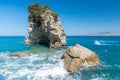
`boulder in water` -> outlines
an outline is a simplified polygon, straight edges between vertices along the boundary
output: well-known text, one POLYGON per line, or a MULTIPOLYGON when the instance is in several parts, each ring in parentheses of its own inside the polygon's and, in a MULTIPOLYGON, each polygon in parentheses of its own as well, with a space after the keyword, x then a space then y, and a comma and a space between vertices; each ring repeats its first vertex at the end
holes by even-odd
POLYGON ((78 43, 76 46, 70 46, 64 53, 62 57, 64 60, 64 67, 67 71, 72 73, 76 71, 86 63, 92 66, 95 66, 96 63, 100 61, 99 60, 97 54, 96 54, 90 50, 84 47, 79 45, 78 43))
POLYGON ((7 56, 14 57, 23 57, 28 56, 26 54, 22 53, 19 53, 15 54, 10 54, 7 56))

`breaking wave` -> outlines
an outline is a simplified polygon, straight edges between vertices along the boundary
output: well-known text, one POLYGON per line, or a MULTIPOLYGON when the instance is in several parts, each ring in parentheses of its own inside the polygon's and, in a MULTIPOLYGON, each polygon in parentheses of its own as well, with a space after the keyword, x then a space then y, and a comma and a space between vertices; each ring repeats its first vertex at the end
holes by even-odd
POLYGON ((17 57, 11 57, 7 55, 10 54, 14 54, 12 53, 1 53, 0 56, 0 80, 82 80, 82 76, 81 71, 86 69, 90 70, 88 68, 89 65, 85 64, 83 68, 80 69, 77 73, 73 74, 72 75, 63 68, 63 61, 60 57, 62 56, 63 51, 57 51, 55 52, 51 53, 47 53, 31 54, 27 55, 29 56, 19 58, 17 57))
POLYGON ((96 45, 101 45, 101 42, 96 40, 94 43, 96 45))
POLYGON ((95 40, 94 43, 94 45, 108 45, 110 44, 106 44, 105 41, 101 41, 95 40))
MULTIPOLYGON (((1 52, 0 57, 0 79, 2 75, 2 77, 6 78, 5 79, 6 80, 46 80, 50 79, 50 80, 58 78, 64 78, 68 73, 63 67, 63 60, 60 59, 61 54, 62 55, 61 51, 57 51, 59 52, 55 52, 55 54, 49 53, 35 54, 31 54, 25 57, 17 58, 19 57, 11 57, 6 54, 11 54, 9 53, 8 53, 3 54, 5 53, 2 54, 1 52)), ((3 78, 2 79, 3 80, 4 80, 3 78)))
MULTIPOLYGON (((64 50, 60 50, 58 51, 45 53, 41 53, 35 54, 32 53, 25 57, 17 58, 19 57, 9 57, 8 54, 14 54, 9 52, 7 53, 0 53, 0 80, 82 80, 90 78, 88 79, 91 80, 118 80, 120 76, 111 78, 111 75, 103 71, 105 70, 109 70, 107 69, 112 68, 112 66, 102 63, 98 63, 98 66, 93 69, 89 68, 89 66, 88 64, 84 64, 84 66, 79 70, 76 73, 72 74, 71 74, 64 69, 63 66, 63 59, 62 61, 60 57, 61 57, 64 50), (90 74, 92 75, 89 75, 90 74)), ((119 73, 115 74, 118 75, 119 75, 119 73)), ((117 66, 119 65, 114 65, 117 66)))

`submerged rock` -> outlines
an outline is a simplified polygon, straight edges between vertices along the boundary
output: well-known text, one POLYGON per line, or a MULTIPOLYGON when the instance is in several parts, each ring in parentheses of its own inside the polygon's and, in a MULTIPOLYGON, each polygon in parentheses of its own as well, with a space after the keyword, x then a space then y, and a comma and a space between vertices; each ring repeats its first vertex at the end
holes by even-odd
POLYGON ((29 20, 29 24, 28 33, 29 33, 28 37, 25 38, 25 44, 48 44, 50 48, 57 48, 61 46, 66 45, 66 38, 65 33, 62 27, 60 19, 57 13, 52 12, 49 7, 48 5, 42 6, 41 7, 39 3, 36 3, 28 6, 29 13, 30 13, 28 18, 29 20))
POLYGON ((98 61, 99 63, 99 60, 97 54, 96 54, 90 50, 84 47, 79 45, 78 43, 76 46, 70 46, 64 53, 62 57, 64 60, 64 67, 67 71, 72 73, 76 71, 86 63, 92 66, 94 66, 98 61))
POLYGON ((14 57, 23 57, 28 56, 26 54, 22 53, 19 53, 15 54, 10 54, 7 56, 14 57))

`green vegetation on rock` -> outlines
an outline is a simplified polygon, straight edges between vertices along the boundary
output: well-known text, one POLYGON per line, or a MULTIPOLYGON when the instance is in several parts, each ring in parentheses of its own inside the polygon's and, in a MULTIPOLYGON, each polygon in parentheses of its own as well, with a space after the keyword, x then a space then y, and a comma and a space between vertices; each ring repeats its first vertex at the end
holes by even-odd
POLYGON ((45 28, 46 27, 44 23, 42 23, 41 26, 43 28, 45 28))
POLYGON ((52 13, 53 18, 54 16, 55 21, 59 20, 58 19, 58 13, 52 13))
POLYGON ((28 10, 30 14, 29 13, 28 19, 30 20, 36 21, 37 20, 41 20, 41 16, 45 11, 50 10, 50 9, 48 4, 44 6, 42 6, 38 3, 34 3, 36 4, 31 4, 28 6, 28 10), (33 20, 33 19, 34 19, 35 20, 33 20))
MULTIPOLYGON (((41 15, 45 13, 45 12, 49 10, 50 11, 52 12, 48 4, 47 4, 43 6, 38 3, 33 3, 35 4, 30 4, 28 7, 29 14, 28 18, 30 22, 31 21, 41 24, 39 25, 43 25, 42 22, 43 21, 45 20, 43 19, 47 19, 41 16, 41 15)), ((58 14, 53 12, 53 13, 50 14, 54 17, 55 21, 59 20, 58 19, 58 14)))

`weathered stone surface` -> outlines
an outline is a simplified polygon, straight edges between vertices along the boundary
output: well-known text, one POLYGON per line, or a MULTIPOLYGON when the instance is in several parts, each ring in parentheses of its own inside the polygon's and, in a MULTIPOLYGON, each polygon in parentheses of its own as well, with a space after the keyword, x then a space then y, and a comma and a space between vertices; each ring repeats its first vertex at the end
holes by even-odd
POLYGON ((76 46, 72 46, 67 49, 63 55, 64 63, 64 68, 68 71, 72 73, 76 71, 81 67, 83 66, 83 64, 87 62, 89 65, 94 66, 95 64, 95 63, 99 62, 99 60, 97 54, 96 54, 90 50, 84 47, 79 45, 78 43, 76 46))
POLYGON ((33 19, 35 18, 29 20, 28 37, 25 38, 25 44, 48 44, 50 48, 57 48, 61 46, 66 45, 66 38, 65 33, 61 25, 61 22, 59 17, 57 17, 57 19, 51 14, 54 13, 50 10, 48 9, 39 16, 41 16, 40 19, 36 19, 37 18, 33 19), (37 21, 38 20, 42 20, 41 21, 37 21), (37 20, 35 21, 33 20, 37 20))

